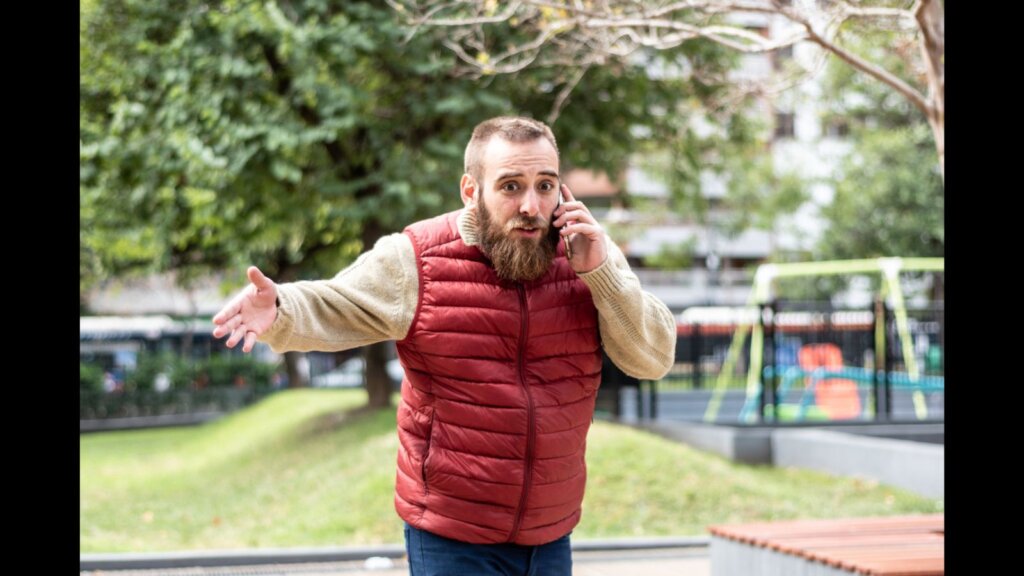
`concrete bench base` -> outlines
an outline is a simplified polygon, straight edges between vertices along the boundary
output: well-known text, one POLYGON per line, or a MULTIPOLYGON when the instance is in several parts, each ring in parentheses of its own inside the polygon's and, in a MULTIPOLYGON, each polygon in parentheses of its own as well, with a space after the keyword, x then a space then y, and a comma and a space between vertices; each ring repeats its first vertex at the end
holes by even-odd
POLYGON ((711 541, 711 576, 849 576, 856 573, 852 571, 839 569, 814 561, 764 548, 756 547, 722 538, 713 537, 711 541))
POLYGON ((866 424, 819 426, 730 426, 713 424, 654 421, 633 424, 668 438, 686 443, 698 449, 719 454, 732 460, 747 463, 813 469, 837 475, 870 478, 909 490, 930 498, 944 498, 944 445, 940 443, 912 441, 908 438, 938 439, 944 437, 944 423, 894 425, 890 424, 866 424))

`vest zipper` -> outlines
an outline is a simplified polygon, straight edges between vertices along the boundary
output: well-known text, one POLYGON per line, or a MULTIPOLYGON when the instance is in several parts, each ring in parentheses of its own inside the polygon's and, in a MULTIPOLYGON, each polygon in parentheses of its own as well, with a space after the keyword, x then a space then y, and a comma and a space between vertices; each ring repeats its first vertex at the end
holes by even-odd
POLYGON ((428 427, 428 436, 427 436, 423 458, 421 462, 421 475, 423 483, 424 495, 429 494, 429 485, 427 479, 428 461, 430 457, 430 451, 433 433, 434 412, 431 411, 428 427))
POLYGON ((524 467, 523 489, 512 530, 508 541, 513 543, 517 536, 526 509, 526 505, 531 483, 534 454, 535 434, 535 419, 533 399, 525 379, 525 359, 524 359, 528 333, 528 313, 525 289, 521 284, 517 286, 521 309, 521 330, 518 355, 518 375, 520 384, 523 388, 527 401, 527 414, 528 418, 526 456, 524 467))

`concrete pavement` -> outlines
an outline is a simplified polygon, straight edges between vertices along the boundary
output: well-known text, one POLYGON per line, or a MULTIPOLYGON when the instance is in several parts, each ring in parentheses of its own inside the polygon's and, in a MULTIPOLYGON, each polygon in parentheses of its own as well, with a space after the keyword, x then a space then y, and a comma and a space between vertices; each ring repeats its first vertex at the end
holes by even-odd
MULTIPOLYGON (((109 568, 81 571, 80 576, 327 576, 408 576, 408 568, 404 558, 377 557, 373 560, 348 560, 329 562, 256 563, 230 566, 188 566, 186 562, 174 567, 113 569, 109 568)), ((607 549, 573 550, 574 563, 573 576, 710 576, 710 558, 707 546, 688 546, 675 548, 607 549)))

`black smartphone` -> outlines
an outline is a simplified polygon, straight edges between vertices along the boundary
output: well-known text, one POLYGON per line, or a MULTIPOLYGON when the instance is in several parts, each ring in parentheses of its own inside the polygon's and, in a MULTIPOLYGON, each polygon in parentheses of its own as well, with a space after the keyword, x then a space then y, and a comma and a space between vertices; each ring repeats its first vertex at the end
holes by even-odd
MULTIPOLYGON (((561 236, 564 243, 566 256, 567 259, 571 259, 573 255, 569 236, 561 236)), ((562 186, 559 186, 558 207, 563 205, 564 192, 562 186)))

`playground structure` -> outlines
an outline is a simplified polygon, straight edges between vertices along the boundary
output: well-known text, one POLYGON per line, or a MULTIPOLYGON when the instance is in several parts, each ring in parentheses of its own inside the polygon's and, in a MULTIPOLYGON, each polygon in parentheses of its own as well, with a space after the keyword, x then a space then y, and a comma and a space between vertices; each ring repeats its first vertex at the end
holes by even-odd
MULTIPOLYGON (((944 391, 944 376, 925 375, 915 353, 900 278, 901 272, 918 271, 943 272, 944 258, 879 258, 875 259, 762 265, 758 268, 745 316, 749 321, 738 323, 704 414, 704 422, 715 422, 730 377, 735 370, 748 335, 750 342, 745 401, 739 416, 740 422, 771 421, 838 420, 879 417, 879 407, 890 410, 893 389, 912 393, 915 417, 921 421, 929 416, 924 394, 944 391), (776 328, 786 325, 771 298, 773 283, 780 279, 815 276, 880 273, 882 282, 874 312, 865 312, 835 321, 835 325, 871 330, 875 351, 884 351, 895 344, 902 357, 902 371, 894 370, 883 353, 862 368, 844 363, 840 348, 833 343, 819 342, 798 346, 780 346, 773 336, 776 328), (889 335, 884 319, 891 313, 895 330, 889 335), (873 390, 861 401, 861 391, 873 390), (766 343, 771 345, 771 353, 765 354, 766 343)), ((798 315, 790 312, 790 322, 798 315)))

